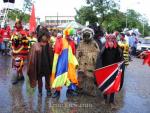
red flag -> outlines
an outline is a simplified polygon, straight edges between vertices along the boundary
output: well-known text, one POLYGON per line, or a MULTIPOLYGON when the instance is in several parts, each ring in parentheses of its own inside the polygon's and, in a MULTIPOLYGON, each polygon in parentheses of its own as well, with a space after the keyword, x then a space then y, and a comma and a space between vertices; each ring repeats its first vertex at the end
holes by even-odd
POLYGON ((29 32, 30 30, 30 32, 34 32, 36 28, 36 23, 35 12, 34 5, 33 3, 32 10, 29 22, 30 24, 29 32))
POLYGON ((96 78, 97 83, 100 90, 105 94, 110 94, 116 92, 118 92, 120 88, 121 78, 122 74, 123 62, 118 62, 120 63, 114 63, 116 64, 109 65, 105 67, 95 70, 94 74, 96 78))

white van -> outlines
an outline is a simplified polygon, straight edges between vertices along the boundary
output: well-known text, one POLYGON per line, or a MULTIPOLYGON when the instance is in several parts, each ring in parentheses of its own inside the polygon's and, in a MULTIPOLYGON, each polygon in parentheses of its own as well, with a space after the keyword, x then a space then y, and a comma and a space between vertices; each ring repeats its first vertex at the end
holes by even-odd
POLYGON ((141 52, 146 50, 150 51, 150 37, 146 37, 142 39, 144 40, 140 41, 142 42, 138 44, 137 47, 137 51, 141 51, 141 52))

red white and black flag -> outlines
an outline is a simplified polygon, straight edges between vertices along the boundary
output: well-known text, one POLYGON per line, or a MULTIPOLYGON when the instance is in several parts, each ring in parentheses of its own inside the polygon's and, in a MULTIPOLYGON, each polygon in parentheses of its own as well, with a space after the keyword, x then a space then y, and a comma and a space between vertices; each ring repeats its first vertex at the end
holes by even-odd
POLYGON ((115 63, 111 65, 109 65, 105 67, 98 69, 95 70, 94 74, 96 78, 96 81, 100 90, 101 90, 103 94, 109 94, 117 92, 119 92, 121 83, 121 78, 123 73, 122 72, 124 68, 123 69, 124 65, 124 62, 123 61, 121 62, 115 63))
POLYGON ((15 3, 15 0, 3 0, 4 3, 8 3, 7 2, 11 3, 15 3))

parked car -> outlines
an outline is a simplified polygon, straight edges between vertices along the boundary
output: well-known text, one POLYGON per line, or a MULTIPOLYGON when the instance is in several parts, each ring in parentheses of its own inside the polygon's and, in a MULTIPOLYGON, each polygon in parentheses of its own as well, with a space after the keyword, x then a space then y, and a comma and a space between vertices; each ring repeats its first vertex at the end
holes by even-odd
POLYGON ((142 38, 144 39, 140 41, 137 45, 137 52, 140 53, 144 51, 148 51, 146 50, 150 51, 150 37, 144 37, 146 38, 142 38))

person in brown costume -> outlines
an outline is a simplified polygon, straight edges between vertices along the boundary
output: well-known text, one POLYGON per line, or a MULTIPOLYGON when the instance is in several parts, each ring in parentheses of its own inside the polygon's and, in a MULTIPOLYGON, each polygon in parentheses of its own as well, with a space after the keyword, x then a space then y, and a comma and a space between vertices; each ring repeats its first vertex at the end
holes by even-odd
POLYGON ((92 96, 97 96, 98 92, 97 94, 98 89, 95 83, 95 79, 93 73, 93 72, 95 69, 96 61, 98 53, 100 52, 99 47, 95 40, 93 39, 94 33, 94 31, 90 28, 86 28, 82 30, 82 36, 83 40, 80 43, 77 49, 77 58, 79 63, 78 72, 79 88, 79 92, 82 93, 92 96))
POLYGON ((33 45, 30 51, 29 57, 28 72, 29 79, 30 83, 30 85, 32 88, 36 87, 36 83, 38 83, 38 87, 39 95, 42 96, 42 88, 43 84, 42 79, 43 75, 45 78, 45 87, 47 91, 47 96, 49 96, 51 95, 50 86, 50 77, 52 68, 53 56, 53 51, 52 47, 48 44, 48 42, 50 35, 49 37, 49 32, 45 27, 41 27, 38 33, 38 42, 33 45))

